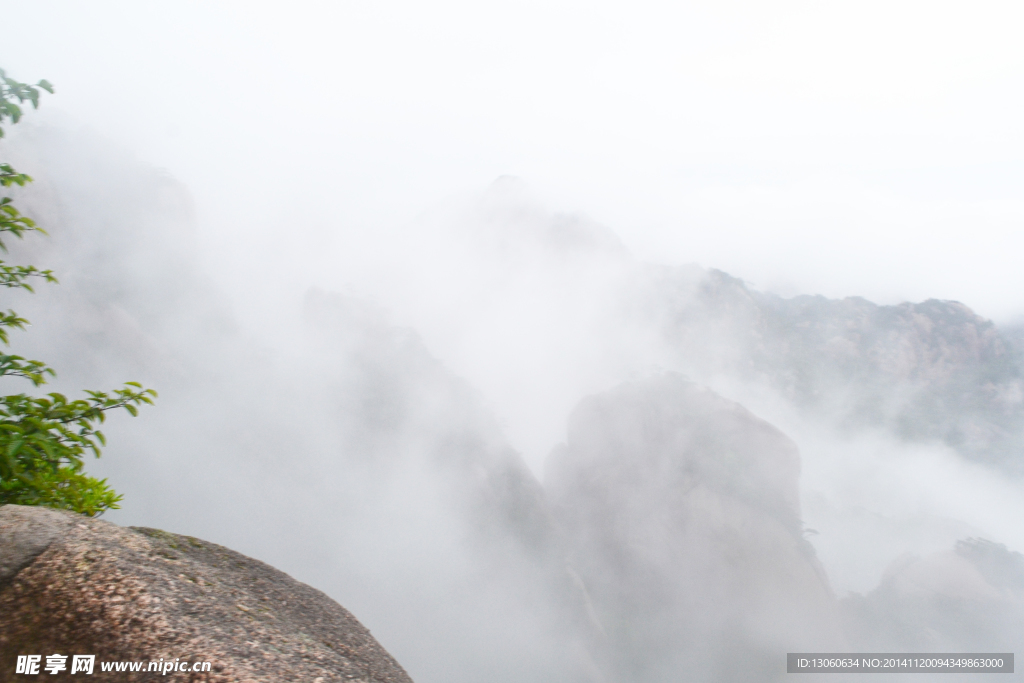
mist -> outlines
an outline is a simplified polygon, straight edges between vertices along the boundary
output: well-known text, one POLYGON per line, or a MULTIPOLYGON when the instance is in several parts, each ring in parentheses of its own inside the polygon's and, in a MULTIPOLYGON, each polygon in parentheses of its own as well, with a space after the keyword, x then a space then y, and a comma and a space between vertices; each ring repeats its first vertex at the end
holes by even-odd
POLYGON ((111 416, 103 458, 86 464, 126 498, 106 519, 202 537, 268 562, 330 595, 356 615, 417 681, 658 681, 779 680, 786 651, 1013 651, 1024 636, 1024 464, 1024 338, 1020 333, 1022 178, 1020 9, 1012 5, 721 3, 678 6, 552 3, 414 5, 177 3, 172 7, 50 2, 2 7, 9 26, 34 27, 5 37, 1 65, 21 81, 48 78, 58 89, 0 141, 5 160, 37 181, 9 194, 51 234, 13 245, 10 261, 54 269, 62 284, 5 296, 34 325, 13 339, 14 353, 48 361, 59 373, 52 390, 111 389, 130 379, 158 389, 161 399, 137 418, 111 416))

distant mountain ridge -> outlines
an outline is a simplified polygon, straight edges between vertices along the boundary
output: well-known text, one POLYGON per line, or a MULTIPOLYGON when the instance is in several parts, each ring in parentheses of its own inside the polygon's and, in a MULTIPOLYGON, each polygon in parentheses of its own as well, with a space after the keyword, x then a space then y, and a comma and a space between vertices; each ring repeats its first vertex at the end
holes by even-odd
MULTIPOLYGON (((1020 475, 1024 468, 1024 331, 1000 328, 959 301, 930 300, 882 306, 857 296, 834 300, 817 294, 786 297, 758 290, 729 272, 697 265, 666 265, 644 261, 633 255, 611 229, 581 215, 568 215, 539 208, 524 184, 501 179, 490 188, 463 220, 461 231, 479 245, 479 258, 493 263, 515 287, 533 287, 539 271, 547 272, 550 297, 528 301, 535 307, 559 306, 568 318, 591 305, 589 298, 604 297, 604 308, 593 313, 604 336, 617 337, 633 356, 650 355, 660 365, 706 383, 723 376, 735 382, 767 388, 816 423, 832 425, 840 434, 879 429, 905 441, 944 444, 970 460, 1020 475), (565 283, 593 285, 589 291, 570 292, 565 283)), ((498 303, 508 296, 507 291, 492 297, 498 303)))
POLYGON ((907 441, 940 441, 968 458, 1017 473, 1024 471, 1024 388, 1021 343, 960 302, 934 300, 880 306, 857 296, 839 300, 807 295, 787 298, 749 288, 742 280, 715 269, 650 267, 637 294, 646 310, 657 316, 660 330, 682 367, 698 378, 724 372, 741 380, 766 384, 803 411, 844 431, 880 427, 907 441))

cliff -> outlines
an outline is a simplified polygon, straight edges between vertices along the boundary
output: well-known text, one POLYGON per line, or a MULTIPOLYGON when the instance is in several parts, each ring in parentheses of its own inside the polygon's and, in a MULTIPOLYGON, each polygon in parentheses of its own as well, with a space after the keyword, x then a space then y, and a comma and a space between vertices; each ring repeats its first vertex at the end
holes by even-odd
POLYGON ((570 418, 568 442, 550 455, 545 478, 554 513, 565 534, 569 561, 589 593, 600 630, 594 647, 606 654, 616 681, 771 680, 778 669, 778 653, 801 648, 816 651, 843 651, 838 607, 811 546, 803 539, 798 494, 799 452, 786 436, 739 405, 677 375, 669 374, 622 386, 583 401, 570 418))

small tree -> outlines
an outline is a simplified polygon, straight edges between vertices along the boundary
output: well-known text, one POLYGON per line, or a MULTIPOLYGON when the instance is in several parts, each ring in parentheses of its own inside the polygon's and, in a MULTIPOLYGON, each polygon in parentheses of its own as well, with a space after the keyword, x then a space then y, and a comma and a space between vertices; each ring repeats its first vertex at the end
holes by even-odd
MULTIPOLYGON (((107 441, 97 426, 104 421, 107 411, 123 407, 134 417, 140 404, 151 404, 156 392, 129 381, 124 388, 110 392, 86 391, 87 398, 71 400, 56 392, 39 398, 23 394, 0 396, 0 504, 39 505, 67 509, 92 516, 117 507, 121 497, 103 481, 83 473, 83 457, 90 451, 98 458, 107 441)), ((3 123, 18 123, 22 115, 21 105, 28 102, 38 109, 40 91, 54 92, 52 85, 45 80, 29 86, 11 78, 0 68, 0 138, 4 136, 3 123)), ((0 377, 20 378, 39 386, 56 373, 43 362, 0 353, 0 377)), ((6 253, 5 232, 19 239, 29 232, 47 233, 14 207, 9 196, 0 199, 0 251, 6 253)), ((9 265, 0 259, 0 287, 34 290, 29 282, 36 279, 51 283, 57 282, 51 271, 30 266, 9 265)), ((23 329, 28 322, 10 310, 0 313, 0 345, 9 346, 9 328, 23 329)), ((0 163, 0 187, 22 186, 33 180, 28 175, 16 172, 8 163, 0 163)))

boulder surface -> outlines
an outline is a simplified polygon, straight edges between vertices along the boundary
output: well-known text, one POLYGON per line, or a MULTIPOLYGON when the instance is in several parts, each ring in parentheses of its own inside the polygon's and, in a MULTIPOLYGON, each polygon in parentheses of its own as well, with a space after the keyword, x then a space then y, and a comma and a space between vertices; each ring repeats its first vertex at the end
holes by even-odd
POLYGON ((246 682, 275 681, 412 683, 405 671, 349 612, 324 594, 259 561, 206 541, 148 528, 124 528, 108 522, 50 509, 8 505, 0 508, 0 681, 78 679, 70 674, 72 654, 96 655, 94 673, 98 680, 147 681, 158 675, 168 681, 246 682), (170 671, 164 676, 147 671, 101 672, 102 662, 160 662, 210 662, 209 671, 170 671), (28 676, 15 673, 18 655, 42 655, 43 667, 51 654, 67 655, 66 671, 28 676))

